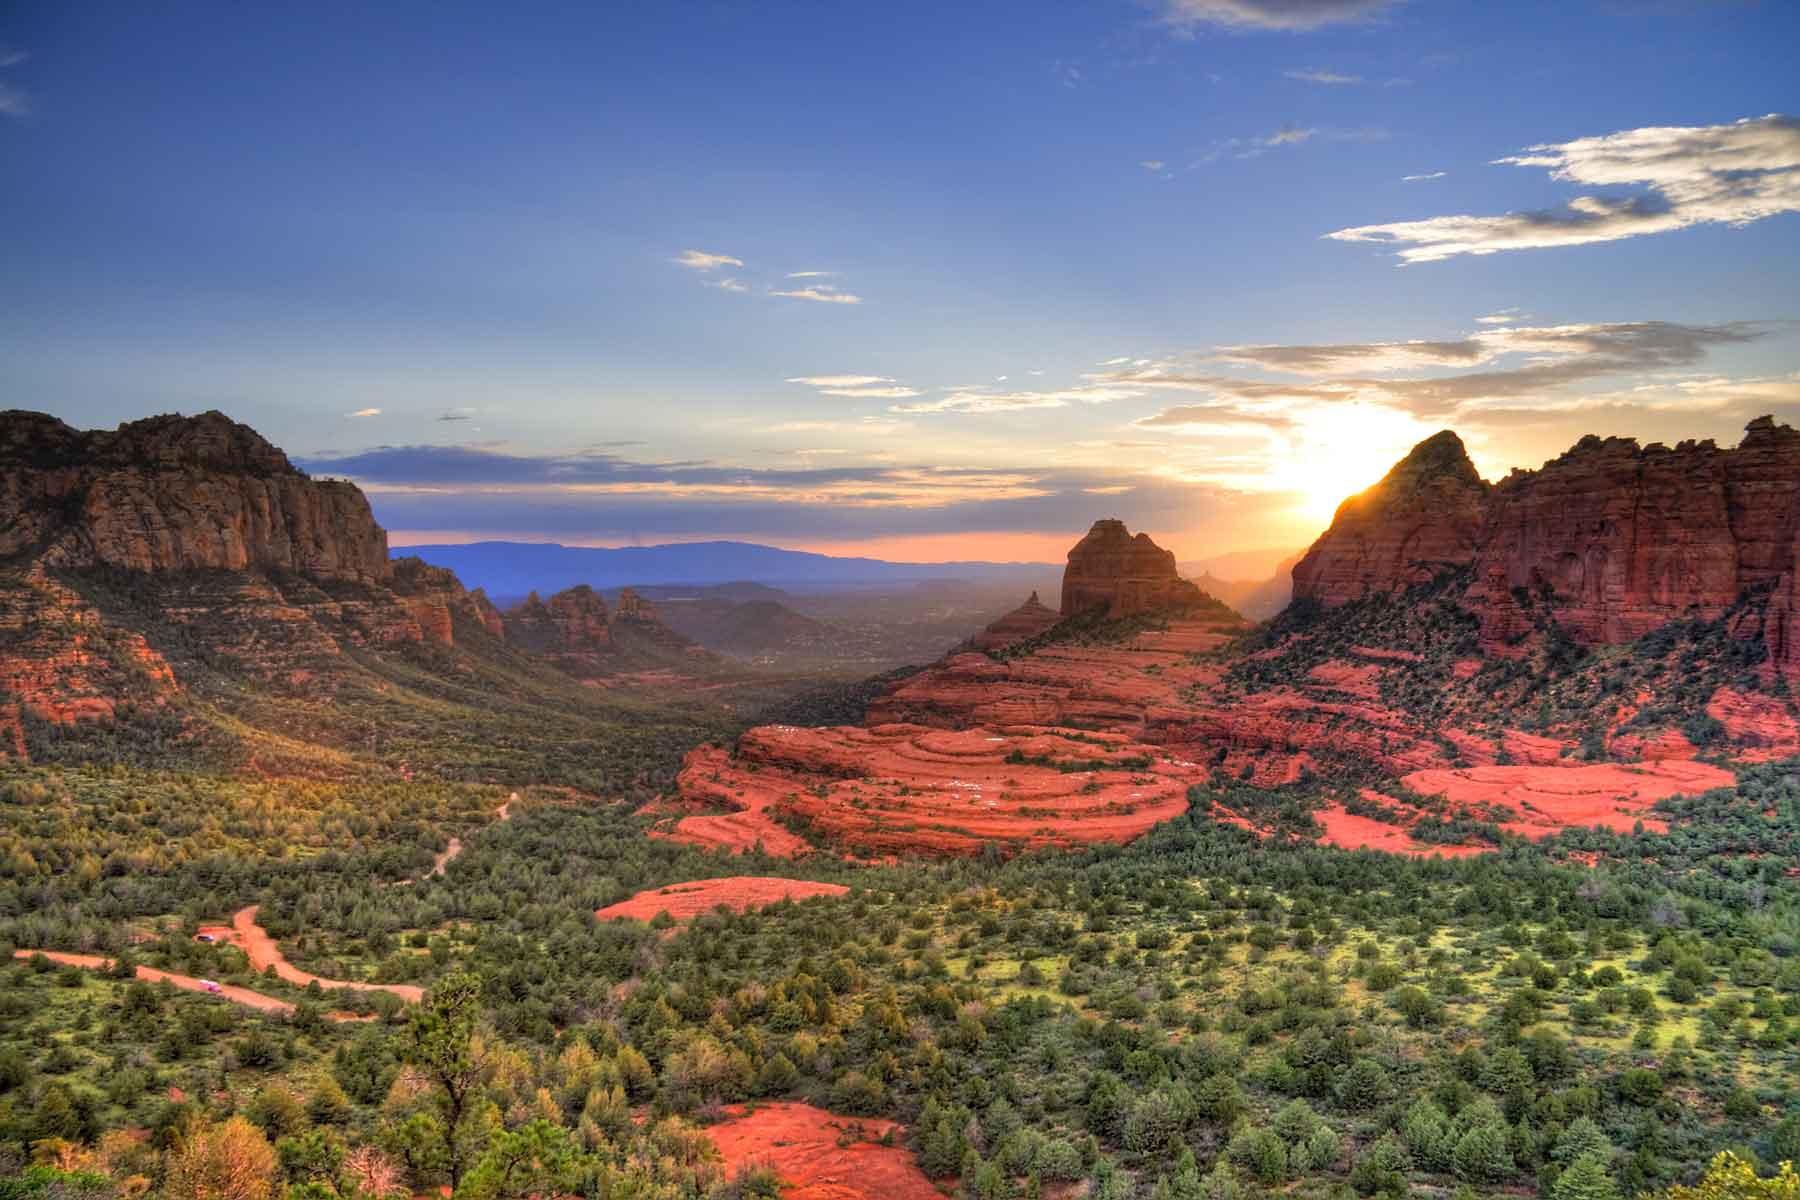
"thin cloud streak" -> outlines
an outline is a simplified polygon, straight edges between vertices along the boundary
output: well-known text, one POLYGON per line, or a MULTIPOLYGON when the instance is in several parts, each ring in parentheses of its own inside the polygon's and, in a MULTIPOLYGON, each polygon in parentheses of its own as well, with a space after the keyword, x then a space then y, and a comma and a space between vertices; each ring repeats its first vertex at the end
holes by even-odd
POLYGON ((1344 228, 1325 235, 1337 241, 1374 243, 1394 247, 1403 263, 1433 262, 1461 255, 1483 256, 1503 251, 1585 245, 1673 231, 1703 224, 1744 225, 1779 214, 1800 211, 1800 119, 1775 114, 1721 125, 1694 127, 1650 127, 1532 147, 1525 153, 1496 160, 1499 164, 1547 168, 1554 179, 1588 186, 1641 189, 1637 195, 1579 195, 1561 209, 1518 212, 1497 216, 1458 215, 1344 228))

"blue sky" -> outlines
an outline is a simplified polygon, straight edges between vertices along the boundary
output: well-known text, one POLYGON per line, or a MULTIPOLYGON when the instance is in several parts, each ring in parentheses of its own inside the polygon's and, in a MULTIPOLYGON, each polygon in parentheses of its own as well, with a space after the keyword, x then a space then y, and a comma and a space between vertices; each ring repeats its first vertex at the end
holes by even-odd
POLYGON ((1192 557, 1308 541, 1334 504, 1435 428, 1456 427, 1487 474, 1540 463, 1587 431, 1730 442, 1749 415, 1800 417, 1800 73, 1800 5, 1692 3, 1500 4, 1324 0, 1091 0, 1076 4, 767 4, 158 6, 17 1, 0 10, 0 402, 99 427, 155 412, 219 409, 252 424, 313 470, 358 478, 398 541, 507 536, 605 544, 724 537, 907 557, 1053 558, 1096 516, 1120 515, 1192 557))

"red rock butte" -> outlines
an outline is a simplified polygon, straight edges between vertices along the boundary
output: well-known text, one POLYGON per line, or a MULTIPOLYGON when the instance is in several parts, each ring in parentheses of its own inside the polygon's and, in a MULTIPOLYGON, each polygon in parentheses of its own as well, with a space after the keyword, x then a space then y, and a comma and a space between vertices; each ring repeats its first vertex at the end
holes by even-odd
POLYGON ((1101 519, 1069 552, 1062 585, 1060 612, 1064 618, 1102 610, 1111 618, 1195 606, 1207 599, 1199 588, 1180 577, 1173 553, 1158 546, 1146 533, 1130 534, 1123 520, 1101 519))
POLYGON ((986 651, 1002 649, 1037 636, 1056 625, 1061 619, 1061 614, 1041 603, 1037 592, 1033 591, 1025 603, 991 623, 969 640, 974 649, 986 651))

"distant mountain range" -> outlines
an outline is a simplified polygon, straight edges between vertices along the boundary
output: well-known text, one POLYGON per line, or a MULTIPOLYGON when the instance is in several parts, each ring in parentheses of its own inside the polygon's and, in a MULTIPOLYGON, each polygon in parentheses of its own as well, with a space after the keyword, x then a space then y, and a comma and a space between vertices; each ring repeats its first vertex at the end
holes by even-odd
POLYGON ((900 563, 861 557, 839 557, 742 542, 720 541, 619 548, 570 547, 558 544, 494 541, 454 545, 420 545, 394 548, 395 557, 410 555, 453 570, 468 587, 481 587, 495 597, 517 597, 534 590, 545 594, 584 583, 601 590, 623 586, 704 585, 743 582, 813 590, 846 590, 937 581, 1004 582, 1016 579, 1022 588, 1060 575, 1061 564, 980 562, 900 563))

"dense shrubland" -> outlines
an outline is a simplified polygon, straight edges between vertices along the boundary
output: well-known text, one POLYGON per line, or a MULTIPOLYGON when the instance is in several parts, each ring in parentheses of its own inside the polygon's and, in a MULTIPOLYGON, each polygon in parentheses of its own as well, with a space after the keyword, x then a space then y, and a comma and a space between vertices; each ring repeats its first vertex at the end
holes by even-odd
POLYGON ((347 1196, 373 1174, 416 1190, 455 1180, 466 1196, 524 1195, 549 1186, 602 1197, 752 1193, 767 1180, 726 1180, 694 1131, 724 1104, 780 1097, 909 1122, 922 1166, 979 1196, 1022 1195, 1064 1179, 1089 1179, 1092 1195, 1246 1197, 1285 1187, 1398 1194, 1416 1184, 1490 1192, 1527 1186, 1570 1200, 1690 1183, 1719 1149, 1766 1167, 1799 1149, 1800 907, 1785 872, 1800 816, 1793 763, 1750 771, 1736 804, 1721 794, 1689 802, 1708 819, 1668 835, 1567 834, 1551 845, 1448 863, 1250 841, 1195 814, 1123 849, 883 869, 807 863, 804 872, 853 884, 851 895, 736 916, 720 913, 675 930, 593 920, 592 909, 649 885, 777 866, 716 859, 647 838, 624 806, 538 803, 482 833, 444 877, 397 889, 361 877, 383 851, 338 854, 200 882, 205 862, 176 868, 166 897, 101 873, 0 927, 74 946, 122 920, 170 932, 131 949, 137 960, 232 975, 235 951, 192 944, 180 914, 260 899, 266 923, 305 965, 422 980, 467 1038, 455 1054, 458 1116, 409 1015, 390 1004, 372 1025, 325 1023, 319 999, 257 983, 302 1002, 293 1021, 257 1017, 213 1000, 26 961, 0 971, 0 1136, 19 1167, 32 1159, 100 1173, 107 1194, 137 1176, 174 1194, 233 1154, 264 1164, 271 1187, 347 1196), (1593 869, 1558 864, 1556 855, 1597 850, 1606 857, 1593 869), (107 1133, 147 1127, 147 1142, 107 1133))

